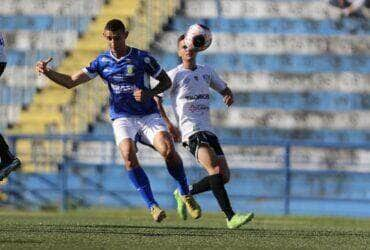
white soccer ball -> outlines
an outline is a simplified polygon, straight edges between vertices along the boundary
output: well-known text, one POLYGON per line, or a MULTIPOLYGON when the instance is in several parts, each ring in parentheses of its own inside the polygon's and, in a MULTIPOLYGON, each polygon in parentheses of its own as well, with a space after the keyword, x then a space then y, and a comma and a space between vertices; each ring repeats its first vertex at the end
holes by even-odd
POLYGON ((192 24, 188 29, 185 35, 185 39, 184 39, 186 46, 190 49, 197 51, 203 51, 205 50, 211 45, 212 41, 212 34, 210 29, 204 25, 200 24, 192 24))

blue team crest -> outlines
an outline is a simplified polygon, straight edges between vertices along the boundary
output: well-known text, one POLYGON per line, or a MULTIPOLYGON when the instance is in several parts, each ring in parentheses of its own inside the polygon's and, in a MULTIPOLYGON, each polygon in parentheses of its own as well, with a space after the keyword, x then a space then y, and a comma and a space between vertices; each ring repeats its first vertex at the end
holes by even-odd
POLYGON ((103 71, 103 73, 108 74, 112 72, 112 70, 108 68, 105 68, 103 71))
POLYGON ((101 62, 104 63, 110 62, 112 60, 109 58, 104 56, 104 57, 101 58, 101 62))
POLYGON ((127 65, 126 72, 126 76, 130 76, 134 75, 135 68, 134 65, 127 65))

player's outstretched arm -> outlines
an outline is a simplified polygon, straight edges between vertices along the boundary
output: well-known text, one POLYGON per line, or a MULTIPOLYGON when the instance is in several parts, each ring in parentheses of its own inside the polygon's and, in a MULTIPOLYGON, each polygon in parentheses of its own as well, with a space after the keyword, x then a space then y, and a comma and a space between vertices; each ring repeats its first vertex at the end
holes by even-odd
POLYGON ((82 70, 72 75, 63 74, 53 70, 51 68, 47 67, 47 64, 51 62, 52 58, 47 59, 49 60, 43 61, 38 61, 35 68, 36 72, 43 74, 51 80, 60 85, 69 89, 86 82, 90 80, 91 78, 86 74, 82 71, 82 70))
POLYGON ((146 90, 138 89, 134 91, 134 96, 136 101, 141 102, 142 102, 159 94, 162 93, 171 87, 172 83, 171 80, 167 74, 163 69, 156 79, 160 82, 151 90, 146 90))
POLYGON ((178 128, 171 122, 166 113, 162 103, 162 98, 158 97, 159 96, 154 96, 154 99, 157 104, 158 109, 162 117, 166 124, 169 131, 175 142, 181 142, 181 134, 178 128))
POLYGON ((163 69, 162 71, 156 79, 160 82, 159 83, 155 88, 151 90, 153 95, 154 96, 159 94, 162 93, 168 89, 172 86, 172 82, 168 75, 167 74, 163 69))
POLYGON ((224 97, 223 99, 224 103, 228 106, 231 106, 232 105, 234 101, 233 94, 230 88, 227 87, 222 91, 219 93, 224 97))

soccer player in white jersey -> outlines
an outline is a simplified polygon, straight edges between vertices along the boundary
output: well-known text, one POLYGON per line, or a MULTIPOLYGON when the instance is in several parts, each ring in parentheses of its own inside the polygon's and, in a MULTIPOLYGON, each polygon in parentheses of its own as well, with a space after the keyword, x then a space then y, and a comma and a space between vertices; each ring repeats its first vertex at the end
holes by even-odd
MULTIPOLYGON (((190 186, 190 193, 193 195, 208 191, 212 191, 221 209, 225 214, 227 218, 227 227, 231 229, 237 228, 253 219, 253 213, 243 214, 235 214, 232 208, 224 184, 228 182, 230 177, 228 165, 222 149, 211 125, 210 118, 210 86, 224 97, 224 103, 229 107, 233 102, 233 94, 226 84, 211 67, 197 64, 196 59, 197 53, 187 48, 184 41, 184 34, 178 38, 178 55, 182 59, 182 63, 175 68, 168 72, 168 74, 172 81, 172 87, 166 92, 165 97, 169 94, 174 112, 179 126, 179 131, 171 122, 166 115, 161 102, 160 98, 156 98, 157 103, 162 116, 166 122, 170 132, 176 141, 180 141, 180 136, 184 147, 190 152, 205 169, 208 173, 208 176, 190 186)), ((179 196, 178 190, 175 190, 174 195, 178 205, 178 212, 181 218, 186 219, 186 211, 183 203, 179 196)))
MULTIPOLYGON (((13 171, 17 169, 21 166, 21 164, 20 160, 13 155, 9 150, 9 147, 1 134, 0 135, 0 157, 1 161, 0 166, 0 181, 1 181, 5 178, 13 171)), ((5 52, 5 45, 2 33, 0 33, 0 77, 4 71, 6 67, 7 62, 7 58, 5 52)))
POLYGON ((189 193, 187 181, 181 158, 175 150, 171 136, 167 131, 166 125, 160 115, 153 97, 167 89, 171 86, 171 81, 166 73, 149 53, 126 45, 127 32, 123 23, 119 20, 114 19, 107 22, 103 34, 109 44, 109 50, 102 53, 86 67, 72 75, 62 74, 47 67, 48 61, 39 61, 36 65, 36 71, 43 74, 54 82, 67 88, 73 88, 94 78, 99 75, 107 86, 110 93, 110 115, 116 142, 120 150, 129 178, 134 186, 142 196, 155 221, 159 222, 165 218, 166 214, 159 206, 153 195, 148 177, 139 164, 136 153, 135 141, 137 137, 148 144, 153 146, 164 158, 169 172, 176 182, 189 213, 195 218, 199 218, 201 214, 200 207, 189 193), (149 79, 150 75, 159 80, 159 85, 150 90, 149 79))

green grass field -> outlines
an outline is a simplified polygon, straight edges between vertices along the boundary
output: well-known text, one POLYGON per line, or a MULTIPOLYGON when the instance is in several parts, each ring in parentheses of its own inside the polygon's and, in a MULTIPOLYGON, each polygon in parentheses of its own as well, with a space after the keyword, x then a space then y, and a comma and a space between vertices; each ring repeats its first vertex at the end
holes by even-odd
POLYGON ((184 222, 177 219, 176 214, 170 212, 165 222, 159 224, 152 222, 147 211, 139 209, 137 210, 82 210, 65 213, 43 212, 24 212, 0 211, 0 249, 38 249, 42 248, 89 249, 95 248, 104 249, 135 249, 139 248, 154 249, 177 249, 181 248, 204 249, 220 248, 235 249, 257 248, 274 249, 300 248, 313 249, 335 248, 346 249, 364 249, 370 247, 370 220, 315 217, 277 217, 257 216, 251 223, 237 230, 229 230, 225 228, 225 220, 221 213, 206 213, 199 221, 189 220, 184 222))

